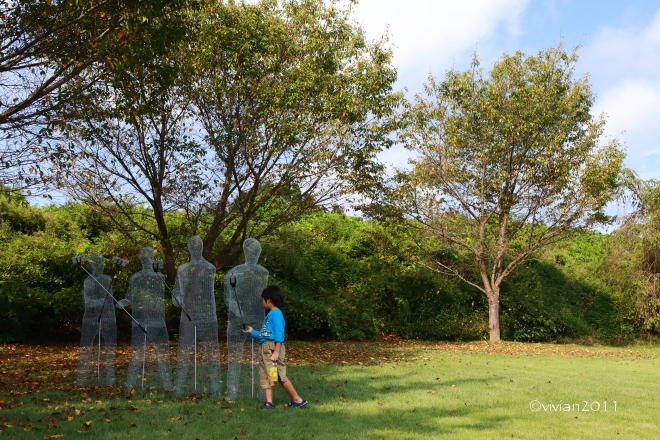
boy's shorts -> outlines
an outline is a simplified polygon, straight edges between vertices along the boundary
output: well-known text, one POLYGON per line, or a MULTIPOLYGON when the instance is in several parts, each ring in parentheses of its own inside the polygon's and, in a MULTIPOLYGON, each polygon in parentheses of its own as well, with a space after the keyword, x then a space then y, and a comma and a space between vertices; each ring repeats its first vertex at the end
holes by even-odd
MULTIPOLYGON (((268 389, 272 388, 268 373, 273 363, 270 359, 275 347, 275 341, 271 340, 266 340, 260 347, 260 357, 259 382, 261 389, 268 389)), ((285 383, 290 381, 286 376, 285 351, 284 344, 281 344, 278 362, 277 360, 278 377, 279 383, 285 383)))

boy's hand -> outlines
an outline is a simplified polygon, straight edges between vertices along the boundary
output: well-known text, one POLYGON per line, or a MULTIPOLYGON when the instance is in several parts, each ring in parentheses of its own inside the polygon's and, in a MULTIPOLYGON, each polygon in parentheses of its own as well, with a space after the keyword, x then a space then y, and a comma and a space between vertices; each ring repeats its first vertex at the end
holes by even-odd
POLYGON ((270 358, 272 362, 277 362, 279 358, 279 352, 276 352, 274 351, 271 356, 270 358))
POLYGON ((241 331, 244 333, 251 333, 253 329, 251 326, 246 326, 246 328, 241 331))

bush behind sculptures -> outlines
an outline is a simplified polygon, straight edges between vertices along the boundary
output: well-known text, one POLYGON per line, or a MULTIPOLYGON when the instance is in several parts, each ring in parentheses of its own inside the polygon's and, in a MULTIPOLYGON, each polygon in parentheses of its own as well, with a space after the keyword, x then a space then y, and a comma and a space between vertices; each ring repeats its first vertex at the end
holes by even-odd
MULTIPOLYGON (((335 213, 318 213, 281 229, 274 235, 261 240, 263 251, 260 262, 270 271, 271 281, 287 290, 287 330, 289 338, 367 339, 389 334, 410 338, 458 340, 474 340, 486 337, 486 306, 479 292, 453 279, 432 273, 392 253, 383 243, 382 236, 389 233, 377 224, 335 213)), ((109 255, 136 256, 141 246, 130 242, 114 231, 112 225, 83 205, 73 204, 60 207, 34 207, 0 196, 0 268, 0 342, 49 338, 74 340, 79 336, 83 307, 80 292, 83 274, 72 270, 68 257, 83 252, 97 252, 109 255), (29 219, 24 226, 17 218, 29 219)), ((566 338, 593 337, 615 342, 636 335, 628 309, 630 300, 607 287, 597 271, 604 258, 607 236, 593 233, 581 233, 574 238, 547 250, 534 261, 517 270, 502 289, 502 333, 505 339, 529 341, 554 341, 566 338)), ((224 275, 228 268, 219 268, 215 289, 217 311, 222 335, 227 314, 223 296, 224 275)), ((129 275, 140 269, 136 258, 130 258, 129 266, 112 282, 117 292, 126 292, 129 275)), ((166 322, 171 338, 179 331, 179 311, 166 299, 166 322)), ((171 237, 178 251, 177 266, 186 262, 187 231, 182 227, 179 235, 171 237)), ((130 321, 122 314, 117 314, 119 336, 130 334, 130 321)), ((168 221, 184 224, 174 213, 168 221)), ((152 244, 145 236, 144 245, 152 244)))

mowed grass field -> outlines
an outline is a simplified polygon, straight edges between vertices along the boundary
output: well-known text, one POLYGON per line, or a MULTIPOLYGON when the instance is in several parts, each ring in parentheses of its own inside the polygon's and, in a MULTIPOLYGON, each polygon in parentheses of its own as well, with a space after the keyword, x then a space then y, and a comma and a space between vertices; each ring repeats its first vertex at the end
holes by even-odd
POLYGON ((280 387, 275 392, 276 410, 263 411, 257 401, 229 402, 218 396, 188 396, 180 399, 163 392, 146 391, 127 396, 122 392, 128 346, 119 347, 117 387, 78 389, 74 386, 77 346, 0 345, 0 438, 182 439, 502 439, 653 439, 660 438, 660 347, 639 346, 623 348, 511 343, 422 343, 408 340, 372 343, 287 343, 288 374, 301 395, 311 403, 304 409, 286 409, 287 395, 280 387))

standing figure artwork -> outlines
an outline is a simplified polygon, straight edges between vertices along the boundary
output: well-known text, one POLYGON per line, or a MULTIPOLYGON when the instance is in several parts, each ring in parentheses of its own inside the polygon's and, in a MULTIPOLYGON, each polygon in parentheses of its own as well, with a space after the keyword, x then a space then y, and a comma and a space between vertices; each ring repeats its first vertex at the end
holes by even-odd
POLYGON ((268 270, 257 264, 261 251, 261 246, 255 238, 248 238, 243 244, 245 259, 245 264, 234 267, 225 275, 225 286, 224 299, 229 311, 229 318, 227 332, 228 363, 227 380, 227 393, 229 399, 263 398, 263 393, 258 385, 258 370, 259 362, 258 353, 254 348, 254 340, 241 331, 248 326, 259 329, 264 319, 264 309, 261 299, 261 293, 268 283, 268 270))
POLYGON ((84 313, 82 325, 80 348, 80 355, 78 363, 76 385, 85 386, 88 382, 90 371, 96 365, 95 371, 91 374, 96 377, 100 385, 113 385, 115 381, 115 370, 117 337, 116 322, 113 300, 110 295, 112 291, 112 278, 103 273, 105 261, 104 257, 94 254, 87 259, 92 268, 92 272, 84 281, 83 287, 84 313), (96 351, 96 356, 95 362, 92 361, 92 354, 96 351))
POLYGON ((126 381, 126 392, 136 389, 136 380, 139 373, 141 383, 138 389, 143 389, 147 385, 157 385, 145 383, 148 377, 157 366, 158 382, 163 390, 172 390, 171 371, 168 334, 165 322, 164 295, 164 281, 154 269, 154 250, 150 247, 145 247, 140 250, 138 255, 143 269, 131 276, 127 296, 117 304, 117 308, 124 308, 130 305, 135 319, 132 324, 131 343, 131 349, 126 381), (154 351, 147 350, 153 345, 154 351), (136 324, 141 323, 142 328, 136 324))
POLYGON ((178 343, 175 394, 180 395, 187 391, 196 393, 207 392, 214 394, 221 394, 220 354, 214 286, 216 267, 202 257, 203 244, 200 237, 194 236, 188 240, 188 247, 191 257, 189 262, 179 266, 172 294, 173 305, 182 309, 178 343), (198 341, 203 349, 204 359, 198 349, 198 341))

